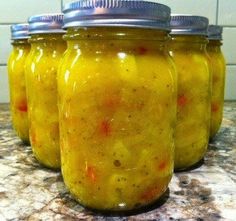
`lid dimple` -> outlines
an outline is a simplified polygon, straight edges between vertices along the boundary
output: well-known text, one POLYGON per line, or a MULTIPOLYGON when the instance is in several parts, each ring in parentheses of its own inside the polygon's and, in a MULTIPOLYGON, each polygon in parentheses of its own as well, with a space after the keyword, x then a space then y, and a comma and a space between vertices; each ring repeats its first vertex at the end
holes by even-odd
POLYGON ((171 18, 170 25, 171 29, 171 33, 169 34, 178 35, 202 35, 207 36, 207 32, 208 24, 209 23, 208 18, 202 16, 188 15, 172 15, 171 18))
POLYGON ((218 25, 209 25, 208 30, 208 39, 211 40, 222 40, 223 27, 218 25))
POLYGON ((61 13, 54 13, 52 14, 43 14, 31 16, 28 20, 29 24, 29 32, 30 36, 31 34, 50 33, 64 33, 66 32, 62 29, 63 23, 63 14, 61 13))
POLYGON ((101 26, 118 26, 139 27, 158 28, 166 30, 169 30, 170 8, 167 6, 153 2, 144 1, 140 0, 101 0, 82 0, 66 4, 63 10, 64 15, 64 28, 72 27, 101 26))
POLYGON ((12 40, 23 39, 28 39, 29 37, 29 27, 28 23, 21 23, 17 24, 11 25, 11 38, 12 40))

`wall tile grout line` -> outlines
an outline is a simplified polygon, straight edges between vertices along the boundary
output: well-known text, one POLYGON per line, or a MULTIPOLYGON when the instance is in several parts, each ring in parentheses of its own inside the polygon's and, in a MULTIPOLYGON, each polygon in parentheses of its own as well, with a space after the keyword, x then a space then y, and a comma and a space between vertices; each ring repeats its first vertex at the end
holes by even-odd
POLYGON ((9 23, 0 23, 0 25, 10 25, 15 24, 20 22, 12 22, 14 23, 11 22, 9 23))
POLYGON ((216 25, 218 25, 218 21, 219 17, 218 19, 219 13, 219 0, 217 0, 216 11, 216 25))
POLYGON ((63 9, 63 0, 61 0, 61 13, 63 9))
POLYGON ((225 28, 236 28, 236 25, 221 25, 225 28))

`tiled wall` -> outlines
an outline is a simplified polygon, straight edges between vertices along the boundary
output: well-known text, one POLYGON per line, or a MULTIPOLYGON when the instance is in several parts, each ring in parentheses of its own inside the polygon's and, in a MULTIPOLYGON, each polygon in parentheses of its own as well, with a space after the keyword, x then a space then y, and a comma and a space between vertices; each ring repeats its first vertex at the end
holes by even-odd
MULTIPOLYGON (((224 43, 223 50, 226 58, 227 66, 226 91, 225 98, 227 100, 236 100, 236 12, 236 0, 184 0, 157 0, 157 2, 169 5, 172 9, 172 13, 183 13, 207 16, 212 24, 219 24, 224 26, 224 43)), ((55 12, 60 12, 63 4, 70 2, 72 0, 39 0, 35 1, 29 0, 1 0, 0 3, 0 102, 9 102, 9 95, 7 77, 7 59, 11 50, 10 39, 10 32, 9 30, 10 24, 14 23, 25 22, 28 17, 35 14, 55 12)))

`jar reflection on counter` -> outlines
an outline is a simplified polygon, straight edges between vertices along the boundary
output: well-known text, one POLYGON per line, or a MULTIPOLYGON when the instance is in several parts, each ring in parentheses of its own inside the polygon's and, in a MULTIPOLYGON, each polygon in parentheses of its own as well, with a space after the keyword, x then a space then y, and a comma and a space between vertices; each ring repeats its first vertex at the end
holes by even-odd
POLYGON ((24 143, 29 144, 29 136, 28 117, 28 113, 26 93, 25 82, 25 74, 24 67, 26 58, 30 50, 30 45, 28 42, 29 35, 28 34, 28 24, 17 24, 11 26, 12 39, 12 43, 13 49, 10 55, 8 62, 8 74, 10 93, 10 105, 12 121, 13 127, 19 137, 24 143))
MULTIPOLYGON (((86 21, 81 21, 80 13, 75 10, 82 11, 86 9, 79 5, 69 4, 65 12, 65 25, 68 29, 65 37, 68 47, 60 65, 58 77, 59 112, 62 171, 64 182, 72 194, 81 204, 95 209, 106 210, 129 210, 146 205, 158 199, 166 190, 170 181, 173 171, 174 144, 173 139, 173 126, 175 122, 176 110, 176 93, 175 70, 170 58, 165 48, 165 42, 167 38, 166 25, 161 28, 159 19, 155 24, 159 27, 137 28, 127 27, 126 20, 116 20, 116 27, 111 27, 109 9, 101 15, 105 19, 105 24, 101 25, 110 27, 80 27, 81 23, 86 26, 86 21), (72 10, 75 17, 69 17, 72 10)), ((163 9, 168 16, 160 15, 168 24, 169 14, 169 8, 155 3, 148 3, 137 1, 137 5, 128 3, 120 8, 114 8, 115 12, 133 11, 140 13, 140 8, 147 7, 146 11, 150 12, 153 6, 159 14, 163 9)), ((94 19, 92 9, 87 11, 89 18, 94 19)), ((95 19, 94 24, 99 21, 95 19)))
POLYGON ((212 85, 211 108, 211 121, 210 138, 213 138, 215 136, 219 129, 222 121, 223 115, 224 98, 225 76, 225 61, 221 48, 222 33, 223 29, 221 26, 214 25, 210 25, 208 29, 208 36, 209 42, 207 46, 207 52, 209 56, 212 67, 212 85))
POLYGON ((178 82, 177 86, 178 90, 177 107, 177 122, 175 134, 175 169, 178 170, 186 169, 196 164, 203 158, 208 146, 210 119, 211 75, 209 63, 206 51, 206 45, 208 42, 206 38, 207 33, 208 19, 203 17, 182 15, 177 15, 171 17, 171 26, 172 30, 170 34, 172 39, 169 45, 170 53, 176 65, 178 82))
POLYGON ((31 37, 29 41, 31 44, 31 50, 26 63, 27 90, 29 110, 30 131, 29 129, 31 143, 33 152, 38 161, 45 166, 51 168, 60 168, 59 130, 57 100, 57 84, 56 80, 57 74, 57 69, 61 58, 66 48, 66 44, 62 37, 64 33, 62 29, 63 14, 50 14, 48 15, 40 15, 32 16, 29 20, 29 29, 31 37))

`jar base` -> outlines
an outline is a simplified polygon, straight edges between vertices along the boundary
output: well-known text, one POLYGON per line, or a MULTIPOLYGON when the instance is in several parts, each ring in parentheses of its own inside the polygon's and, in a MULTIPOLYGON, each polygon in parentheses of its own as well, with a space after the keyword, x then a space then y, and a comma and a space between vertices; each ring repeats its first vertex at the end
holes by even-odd
MULTIPOLYGON (((61 171, 61 167, 54 167, 47 164, 42 163, 40 160, 39 161, 35 155, 33 155, 35 161, 36 163, 37 161, 37 165, 38 164, 40 168, 47 169, 51 171, 60 172, 61 171)), ((31 153, 33 154, 33 152, 31 153)))
POLYGON ((27 140, 21 139, 21 143, 25 146, 30 146, 31 145, 29 140, 27 140))
POLYGON ((178 168, 174 169, 174 171, 175 173, 184 172, 190 171, 196 169, 200 167, 204 164, 204 158, 201 159, 201 160, 191 166, 184 168, 178 168))
POLYGON ((103 209, 95 209, 88 206, 86 206, 77 201, 79 205, 95 213, 97 214, 95 215, 108 216, 120 216, 118 217, 124 216, 128 216, 137 215, 142 213, 146 213, 153 210, 158 208, 165 204, 166 202, 169 198, 169 194, 170 192, 168 187, 167 190, 156 200, 146 205, 142 206, 132 209, 127 210, 117 209, 101 210, 103 209))
POLYGON ((221 130, 218 130, 215 134, 209 137, 209 142, 213 142, 218 138, 216 137, 220 136, 221 132, 221 130))

